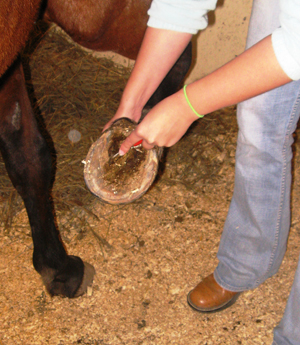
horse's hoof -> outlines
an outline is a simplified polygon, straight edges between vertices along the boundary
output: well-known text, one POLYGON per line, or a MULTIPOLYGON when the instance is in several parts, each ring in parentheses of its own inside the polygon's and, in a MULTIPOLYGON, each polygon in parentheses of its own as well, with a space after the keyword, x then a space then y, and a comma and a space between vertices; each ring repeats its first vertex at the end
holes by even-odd
POLYGON ((84 263, 84 273, 81 285, 80 286, 76 292, 74 296, 75 298, 80 296, 84 294, 87 290, 88 287, 92 285, 93 279, 95 274, 95 270, 93 266, 90 264, 86 262, 82 262, 84 263))
POLYGON ((121 204, 130 203, 141 197, 151 186, 156 176, 158 170, 159 160, 162 152, 162 148, 155 147, 150 150, 146 150, 139 144, 130 149, 126 155, 122 157, 118 155, 119 148, 121 144, 130 133, 136 128, 137 124, 126 118, 120 118, 114 122, 112 126, 102 133, 100 137, 90 148, 85 160, 84 177, 87 186, 91 192, 106 202, 112 204, 121 204))
POLYGON ((70 255, 67 259, 62 267, 59 271, 53 269, 45 268, 40 273, 47 290, 51 296, 56 296, 56 295, 64 297, 73 298, 80 296, 86 292, 88 287, 92 284, 95 273, 95 269, 91 264, 84 262, 78 257, 70 255))

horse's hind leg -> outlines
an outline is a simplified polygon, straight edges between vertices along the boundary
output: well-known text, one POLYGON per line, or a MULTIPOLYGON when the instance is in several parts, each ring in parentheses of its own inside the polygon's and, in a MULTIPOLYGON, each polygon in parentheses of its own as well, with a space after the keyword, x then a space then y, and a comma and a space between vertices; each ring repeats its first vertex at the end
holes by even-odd
POLYGON ((63 295, 69 297, 75 297, 83 293, 92 281, 94 273, 94 269, 91 265, 83 263, 79 257, 67 255, 56 228, 50 195, 52 163, 50 149, 40 132, 30 104, 26 89, 22 66, 18 60, 0 80, 0 147, 8 173, 13 184, 23 199, 29 218, 34 246, 33 259, 34 267, 41 275, 45 285, 51 295, 63 295))

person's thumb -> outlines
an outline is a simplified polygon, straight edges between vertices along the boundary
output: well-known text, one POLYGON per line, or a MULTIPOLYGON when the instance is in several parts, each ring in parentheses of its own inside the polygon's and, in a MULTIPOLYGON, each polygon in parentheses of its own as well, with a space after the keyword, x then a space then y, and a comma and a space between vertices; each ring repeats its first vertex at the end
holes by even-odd
POLYGON ((137 135, 135 131, 133 131, 124 141, 121 145, 119 151, 119 155, 122 156, 128 152, 130 148, 136 144, 138 142, 143 139, 143 138, 137 135))

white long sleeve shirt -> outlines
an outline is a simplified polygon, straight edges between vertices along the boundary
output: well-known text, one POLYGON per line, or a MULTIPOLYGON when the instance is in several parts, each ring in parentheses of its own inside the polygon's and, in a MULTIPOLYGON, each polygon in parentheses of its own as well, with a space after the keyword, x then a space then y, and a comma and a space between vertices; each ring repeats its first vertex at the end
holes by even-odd
MULTIPOLYGON (((217 0, 153 0, 148 13, 150 17, 148 22, 148 26, 157 28, 189 33, 194 34, 207 27, 207 12, 215 9, 217 0)), ((273 32, 272 37, 272 41, 275 54, 280 65, 284 71, 291 79, 296 80, 300 79, 300 0, 280 0, 280 27, 273 32)))

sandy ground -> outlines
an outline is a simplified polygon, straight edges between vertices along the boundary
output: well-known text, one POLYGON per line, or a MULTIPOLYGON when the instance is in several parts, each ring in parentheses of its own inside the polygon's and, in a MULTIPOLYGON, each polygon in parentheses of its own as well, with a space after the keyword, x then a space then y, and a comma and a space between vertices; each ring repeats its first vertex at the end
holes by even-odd
MULTIPOLYGON (((288 249, 279 272, 255 290, 243 293, 234 306, 222 312, 213 314, 200 314, 193 311, 186 303, 187 293, 204 277, 212 272, 217 264, 216 253, 233 190, 234 168, 234 153, 236 137, 235 109, 231 108, 220 114, 229 131, 224 130, 210 141, 202 134, 206 127, 219 125, 218 114, 196 124, 184 139, 167 152, 164 168, 156 182, 142 198, 129 205, 114 206, 106 204, 95 198, 87 209, 75 206, 63 216, 58 213, 58 224, 69 253, 78 255, 95 266, 96 274, 93 286, 86 295, 73 300, 51 297, 46 292, 38 275, 31 264, 32 244, 26 211, 22 206, 14 216, 9 230, 0 226, 0 345, 30 344, 72 345, 167 344, 197 345, 224 344, 271 344, 273 329, 281 319, 297 265, 300 241, 299 222, 300 218, 299 205, 300 186, 298 142, 295 147, 294 181, 292 199, 292 223, 288 249), (191 147, 198 140, 199 147, 193 148, 195 153, 186 151, 186 147, 191 147), (205 164, 211 166, 210 175, 205 174, 205 164), (183 180, 183 171, 190 171, 190 176, 183 180), (209 157, 204 156, 211 148, 212 141, 214 145, 209 157), (219 168, 212 174, 214 167, 219 168)), ((84 187, 82 174, 77 178, 84 187)), ((0 208, 6 205, 2 197, 0 208)))

